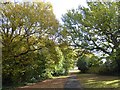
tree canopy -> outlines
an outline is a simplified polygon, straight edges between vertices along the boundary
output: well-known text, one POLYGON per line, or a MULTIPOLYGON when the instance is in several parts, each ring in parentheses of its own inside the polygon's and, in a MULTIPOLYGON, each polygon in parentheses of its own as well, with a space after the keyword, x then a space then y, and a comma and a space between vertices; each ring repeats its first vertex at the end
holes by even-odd
POLYGON ((120 51, 120 30, 119 19, 120 17, 119 12, 119 8, 120 2, 88 2, 88 8, 80 6, 76 9, 69 10, 63 17, 62 19, 64 23, 64 28, 67 28, 63 30, 68 34, 67 38, 70 38, 66 40, 69 40, 71 42, 70 45, 72 44, 72 46, 80 47, 81 49, 99 53, 101 52, 106 55, 110 55, 108 56, 113 57, 112 59, 116 60, 117 63, 119 68, 120 68, 120 51))
POLYGON ((53 9, 50 3, 38 2, 40 3, 26 3, 28 2, 20 4, 19 2, 18 4, 8 3, 2 4, 0 8, 0 12, 1 16, 0 17, 0 38, 2 38, 1 42, 2 44, 2 63, 3 85, 7 85, 25 82, 31 82, 45 79, 50 78, 55 75, 62 75, 66 73, 67 75, 69 68, 73 67, 74 61, 72 62, 69 60, 73 60, 74 54, 75 52, 72 51, 72 47, 69 51, 66 50, 69 50, 64 47, 70 47, 66 45, 64 46, 60 45, 55 42, 54 37, 58 30, 59 24, 53 12, 53 9), (68 61, 69 63, 66 62, 68 61))

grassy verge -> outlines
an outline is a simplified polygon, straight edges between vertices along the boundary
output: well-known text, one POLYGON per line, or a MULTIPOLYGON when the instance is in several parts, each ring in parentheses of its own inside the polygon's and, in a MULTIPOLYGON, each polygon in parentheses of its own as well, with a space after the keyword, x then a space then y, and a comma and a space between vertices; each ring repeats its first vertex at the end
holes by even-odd
POLYGON ((80 83, 83 88, 120 88, 120 77, 114 76, 104 76, 93 74, 77 74, 78 80, 79 78, 80 83))
POLYGON ((68 78, 70 76, 67 75, 65 76, 55 76, 51 79, 55 79, 64 78, 68 78))

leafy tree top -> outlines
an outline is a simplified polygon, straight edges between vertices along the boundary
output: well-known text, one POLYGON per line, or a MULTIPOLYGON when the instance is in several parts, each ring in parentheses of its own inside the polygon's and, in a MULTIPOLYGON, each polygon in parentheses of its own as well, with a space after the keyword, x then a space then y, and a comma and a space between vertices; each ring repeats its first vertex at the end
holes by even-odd
POLYGON ((89 8, 82 7, 80 6, 76 9, 69 10, 63 17, 62 19, 64 23, 65 29, 69 38, 70 42, 71 41, 73 42, 71 43, 73 46, 80 47, 83 49, 95 51, 101 51, 106 54, 110 55, 115 52, 116 52, 119 47, 120 49, 120 35, 119 18, 119 7, 120 3, 118 2, 88 2, 88 4, 89 8))

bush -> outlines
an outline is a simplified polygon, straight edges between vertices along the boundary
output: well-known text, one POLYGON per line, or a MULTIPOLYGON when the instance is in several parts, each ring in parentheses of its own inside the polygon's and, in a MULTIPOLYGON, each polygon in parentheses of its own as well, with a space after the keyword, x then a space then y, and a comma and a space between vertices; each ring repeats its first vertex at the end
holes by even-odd
POLYGON ((78 69, 83 73, 84 73, 88 70, 88 66, 86 61, 84 60, 86 59, 80 58, 79 57, 77 64, 78 69))
POLYGON ((99 70, 99 74, 110 75, 117 75, 118 74, 118 70, 116 65, 115 62, 111 62, 113 63, 107 64, 106 63, 101 66, 99 70))
POLYGON ((98 74, 100 69, 100 67, 90 67, 88 71, 86 72, 93 74, 98 74))

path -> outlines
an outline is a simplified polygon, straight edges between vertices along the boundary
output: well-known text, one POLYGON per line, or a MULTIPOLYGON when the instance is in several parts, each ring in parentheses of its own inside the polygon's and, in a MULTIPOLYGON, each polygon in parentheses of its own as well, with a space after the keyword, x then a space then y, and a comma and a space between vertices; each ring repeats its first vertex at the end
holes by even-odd
POLYGON ((82 90, 79 82, 76 76, 77 75, 71 75, 66 82, 64 86, 65 90, 69 90, 74 88, 78 90, 82 90))
POLYGON ((58 78, 54 79, 48 79, 41 82, 36 83, 32 85, 29 85, 17 88, 16 90, 20 90, 29 89, 27 90, 32 89, 38 88, 37 89, 43 88, 41 89, 45 88, 49 88, 53 89, 54 88, 55 89, 56 88, 56 90, 57 90, 57 88, 61 88, 61 89, 66 90, 73 90, 73 88, 76 90, 82 90, 78 79, 77 80, 76 72, 75 74, 72 70, 72 72, 70 72, 70 75, 58 78))
POLYGON ((23 89, 27 90, 31 89, 29 90, 34 89, 40 90, 39 89, 41 90, 41 88, 44 90, 46 88, 64 88, 64 84, 67 80, 67 76, 66 78, 62 78, 52 79, 48 79, 41 82, 38 82, 32 85, 28 85, 26 86, 20 87, 17 89, 15 90, 25 90, 23 89))

